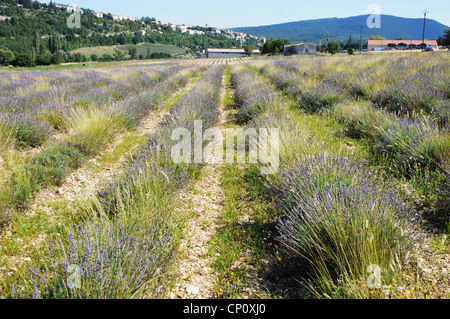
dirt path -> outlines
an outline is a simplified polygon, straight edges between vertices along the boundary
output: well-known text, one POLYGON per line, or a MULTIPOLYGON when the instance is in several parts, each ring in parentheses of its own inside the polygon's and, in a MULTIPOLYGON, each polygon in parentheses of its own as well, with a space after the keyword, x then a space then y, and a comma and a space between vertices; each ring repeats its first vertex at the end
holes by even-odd
MULTIPOLYGON (((43 190, 37 195, 30 209, 33 212, 39 209, 44 211, 50 209, 47 207, 42 207, 42 203, 47 201, 64 200, 73 202, 77 199, 85 199, 93 196, 99 188, 105 181, 109 180, 125 166, 127 159, 127 155, 133 152, 139 145, 134 145, 127 153, 122 155, 117 162, 103 166, 99 171, 98 169, 101 165, 100 161, 105 154, 112 153, 123 141, 129 133, 121 133, 116 137, 111 145, 103 152, 88 161, 69 175, 60 186, 43 190)), ((142 121, 140 125, 136 130, 137 134, 143 136, 151 134, 162 120, 167 112, 165 111, 151 111, 142 121)))
MULTIPOLYGON (((215 293, 214 289, 216 281, 216 277, 211 266, 213 261, 208 252, 208 243, 211 238, 221 226, 222 217, 221 217, 224 206, 225 195, 222 189, 220 180, 222 175, 223 164, 206 165, 203 172, 203 178, 193 185, 189 192, 182 192, 180 195, 180 202, 184 204, 181 208, 190 213, 190 218, 186 225, 185 235, 180 244, 180 252, 182 255, 177 265, 179 274, 179 278, 175 286, 170 295, 170 299, 210 299, 215 297, 215 293)), ((221 103, 219 107, 220 115, 220 122, 217 128, 224 129, 227 118, 224 107, 221 103)), ((225 75, 222 81, 221 101, 223 101, 225 94, 225 75)))

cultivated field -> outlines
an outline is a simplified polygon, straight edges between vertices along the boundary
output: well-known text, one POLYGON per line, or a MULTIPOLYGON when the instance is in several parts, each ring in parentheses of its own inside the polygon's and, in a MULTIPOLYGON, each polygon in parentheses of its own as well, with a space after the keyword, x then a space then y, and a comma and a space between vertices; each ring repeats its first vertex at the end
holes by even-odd
POLYGON ((448 298, 450 294, 449 222, 450 174, 450 57, 448 52, 416 53, 351 56, 184 60, 152 63, 115 63, 105 67, 0 72, 0 296, 6 298, 66 299, 81 298, 162 298, 166 299, 205 298, 330 298, 334 299, 373 298, 448 298), (223 132, 229 129, 279 129, 279 171, 265 176, 261 169, 267 164, 262 161, 207 165, 201 161, 178 164, 173 161, 174 131, 180 127, 195 132, 195 121, 201 121, 204 134, 211 127, 223 132))
MULTIPOLYGON (((146 57, 148 52, 153 53, 166 53, 175 55, 180 54, 185 54, 186 50, 177 46, 160 44, 150 44, 145 44, 132 45, 138 49, 137 56, 142 55, 146 57)), ((113 56, 115 52, 115 49, 120 49, 126 56, 128 53, 128 49, 131 45, 117 45, 115 46, 107 46, 87 47, 78 49, 70 52, 73 54, 80 53, 90 58, 92 54, 96 54, 100 57, 106 54, 113 56)))

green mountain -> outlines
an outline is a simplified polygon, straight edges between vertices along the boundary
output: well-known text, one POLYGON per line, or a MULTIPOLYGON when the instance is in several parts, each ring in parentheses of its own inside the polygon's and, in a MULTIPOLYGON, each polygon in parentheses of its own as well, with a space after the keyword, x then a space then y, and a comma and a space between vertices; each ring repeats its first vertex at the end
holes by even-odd
MULTIPOLYGON (((367 23, 368 15, 363 15, 346 18, 332 18, 300 21, 280 24, 254 27, 230 28, 234 31, 248 33, 257 36, 269 38, 281 38, 290 40, 292 42, 302 42, 306 39, 310 42, 317 42, 321 39, 324 42, 329 32, 329 38, 335 40, 342 42, 347 40, 351 34, 353 38, 360 39, 361 26, 363 26, 363 38, 367 40, 371 36, 379 35, 387 39, 394 39, 398 38, 409 39, 422 39, 423 31, 423 19, 418 19, 404 18, 388 15, 381 15, 381 28, 369 29, 367 23)), ((444 28, 450 28, 434 20, 427 19, 425 38, 430 39, 437 39, 444 35, 444 28)))

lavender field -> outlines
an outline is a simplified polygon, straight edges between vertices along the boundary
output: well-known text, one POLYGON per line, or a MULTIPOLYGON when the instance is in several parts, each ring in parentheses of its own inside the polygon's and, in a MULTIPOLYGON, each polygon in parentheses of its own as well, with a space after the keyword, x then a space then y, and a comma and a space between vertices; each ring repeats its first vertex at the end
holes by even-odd
MULTIPOLYGON (((450 297, 450 245, 450 57, 447 52, 351 55, 198 60, 118 64, 92 68, 53 69, 42 71, 0 71, 0 297, 14 299, 338 299, 440 299, 450 297), (173 159, 174 131, 181 127, 194 134, 196 121, 202 122, 202 134, 216 127, 221 133, 231 129, 255 130, 274 128, 279 129, 279 171, 265 176, 260 172, 265 163, 176 163, 173 159)), ((200 144, 206 150, 210 138, 200 144)))

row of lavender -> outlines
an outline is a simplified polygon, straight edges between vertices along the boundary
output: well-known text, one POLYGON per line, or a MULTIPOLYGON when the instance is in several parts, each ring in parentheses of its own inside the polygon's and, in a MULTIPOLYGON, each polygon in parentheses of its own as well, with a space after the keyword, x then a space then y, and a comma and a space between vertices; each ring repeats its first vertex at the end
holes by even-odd
POLYGON ((346 61, 346 68, 336 72, 336 65, 327 65, 326 61, 318 60, 311 67, 303 68, 301 62, 288 61, 284 60, 274 62, 275 66, 284 69, 273 75, 274 81, 278 87, 298 97, 300 107, 308 111, 317 112, 330 107, 335 103, 351 99, 363 99, 371 101, 374 107, 405 116, 414 116, 414 114, 427 114, 436 119, 442 124, 448 123, 450 115, 450 86, 449 59, 444 56, 434 56, 425 60, 421 56, 393 57, 374 61, 371 65, 359 66, 360 60, 346 61), (313 78, 319 83, 310 87, 303 85, 309 78, 313 78))
MULTIPOLYGON (((390 274, 388 265, 394 257, 402 258, 410 252, 416 231, 416 217, 412 208, 407 205, 390 182, 383 179, 377 171, 359 162, 323 150, 321 154, 315 154, 310 141, 301 136, 296 136, 296 141, 287 140, 293 133, 300 132, 296 118, 299 112, 290 110, 272 88, 246 69, 233 72, 232 83, 236 90, 238 105, 238 116, 243 113, 249 127, 258 128, 276 127, 280 129, 281 171, 273 176, 261 177, 269 196, 273 198, 273 205, 268 209, 277 221, 277 239, 288 255, 288 260, 293 260, 295 269, 306 269, 299 266, 305 264, 313 271, 315 283, 313 288, 322 298, 324 293, 331 295, 353 281, 360 281, 367 276, 365 268, 376 262, 383 270, 383 277, 388 278, 390 274), (291 158, 286 154, 295 154, 291 158)), ((307 274, 295 274, 303 277, 307 274)))
POLYGON ((148 112, 157 108, 159 104, 180 88, 188 83, 188 76, 196 75, 197 69, 190 69, 180 68, 170 70, 167 80, 157 83, 153 88, 149 88, 142 94, 135 96, 130 96, 120 103, 111 104, 107 107, 94 107, 85 109, 74 121, 75 126, 67 139, 60 142, 51 143, 39 154, 29 159, 14 171, 3 192, 8 201, 0 204, 9 208, 5 210, 26 208, 29 201, 43 186, 52 186, 57 185, 73 170, 80 166, 87 158, 97 155, 111 140, 119 131, 135 127, 148 112))
POLYGON ((12 131, 17 144, 34 147, 42 145, 55 131, 62 131, 68 128, 68 119, 75 109, 82 107, 101 107, 118 102, 128 102, 138 95, 185 68, 180 66, 153 66, 149 68, 133 68, 129 70, 91 71, 53 71, 29 72, 5 72, 0 95, 0 129, 12 131), (112 80, 113 76, 117 80, 112 80))
POLYGON ((162 298, 172 279, 169 271, 176 243, 173 233, 181 221, 179 214, 174 210, 173 203, 177 191, 189 182, 199 167, 174 164, 171 159, 172 131, 180 126, 192 130, 194 121, 201 120, 205 130, 218 122, 219 115, 218 110, 223 67, 215 67, 207 71, 191 91, 180 99, 154 134, 149 137, 147 142, 138 152, 123 173, 99 192, 97 199, 89 210, 89 214, 98 216, 99 220, 83 223, 62 236, 60 241, 50 243, 49 250, 50 257, 48 270, 32 269, 32 279, 26 293, 33 298, 87 298, 91 299, 134 298, 162 298), (75 269, 79 275, 76 282, 66 280, 66 275, 75 269))
POLYGON ((270 77, 272 83, 278 88, 295 99, 299 107, 306 111, 336 118, 346 126, 346 133, 349 137, 368 140, 373 161, 384 166, 394 175, 414 182, 416 190, 426 197, 429 205, 436 205, 437 200, 444 210, 448 204, 434 189, 445 189, 449 179, 450 165, 448 158, 450 150, 450 125, 448 121, 450 113, 449 95, 450 81, 448 70, 448 60, 444 57, 435 57, 434 66, 427 68, 429 62, 410 57, 381 60, 366 69, 353 65, 353 74, 345 73, 333 73, 331 68, 321 67, 320 63, 300 74, 297 69, 299 66, 296 62, 280 61, 275 62, 276 68, 265 66, 260 71, 270 77), (305 80, 313 77, 319 77, 322 82, 314 87, 305 87, 305 80), (356 94, 355 87, 376 86, 379 90, 367 89, 366 93, 356 94), (351 98, 362 94, 372 102, 356 101, 351 98), (383 69, 390 72, 383 73, 383 69))

